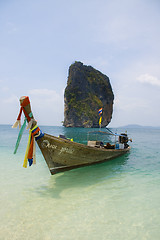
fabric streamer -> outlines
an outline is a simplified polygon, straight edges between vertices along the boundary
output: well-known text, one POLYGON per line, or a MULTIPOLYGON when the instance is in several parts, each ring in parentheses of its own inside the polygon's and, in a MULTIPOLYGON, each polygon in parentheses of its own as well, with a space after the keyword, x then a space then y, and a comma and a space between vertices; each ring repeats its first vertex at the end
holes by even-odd
POLYGON ((29 97, 25 97, 25 98, 21 104, 21 106, 19 114, 16 121, 13 125, 12 128, 17 128, 19 126, 20 129, 21 127, 21 119, 22 111, 23 111, 26 118, 27 118, 28 124, 30 122, 31 118, 33 115, 32 113, 31 113, 28 115, 26 111, 24 107, 26 107, 29 103, 30 105, 29 97), (29 117, 30 114, 32 115, 30 116, 29 117))
POLYGON ((35 141, 34 137, 40 130, 38 126, 37 125, 35 126, 31 129, 30 128, 29 135, 28 143, 27 145, 26 152, 24 160, 23 167, 27 168, 27 162, 29 162, 29 166, 32 166, 30 165, 35 164, 35 149, 34 144, 35 146, 35 141))
POLYGON ((29 136, 27 146, 25 155, 24 160, 23 167, 26 168, 27 168, 28 158, 27 158, 30 145, 31 137, 31 129, 29 132, 29 136))
POLYGON ((99 126, 101 126, 102 120, 102 115, 99 120, 99 126))
MULTIPOLYGON (((26 126, 27 119, 25 116, 24 122, 20 129, 19 133, 15 147, 14 154, 16 154, 18 148, 23 134, 24 130, 26 126)), ((29 115, 29 117, 32 117, 33 116, 32 111, 29 115)), ((30 121, 32 125, 32 118, 30 121)), ((19 121, 21 120, 16 120, 19 121)))
POLYGON ((23 110, 21 106, 19 114, 16 121, 13 125, 12 128, 17 128, 19 126, 20 129, 21 127, 21 118, 22 110, 23 110))
POLYGON ((35 140, 37 140, 44 136, 44 133, 40 130, 38 126, 36 125, 31 129, 33 123, 35 124, 36 121, 34 120, 32 112, 31 112, 28 114, 25 109, 26 106, 30 104, 29 97, 25 97, 22 103, 21 104, 20 112, 19 113, 16 121, 13 125, 12 128, 16 128, 19 126, 20 129, 15 147, 14 154, 16 154, 20 141, 22 137, 23 132, 26 126, 26 122, 28 122, 27 130, 28 129, 30 128, 29 132, 29 136, 27 146, 24 160, 23 165, 24 168, 27 168, 27 164, 29 163, 29 166, 36 163, 36 147, 35 140), (23 125, 21 127, 21 118, 22 112, 23 112, 25 116, 23 125))
MULTIPOLYGON (((27 129, 26 127, 27 130, 30 129, 34 120, 33 117, 28 124, 27 129)), ((33 113, 32 112, 28 115, 31 117, 34 115, 30 116, 30 115, 33 113)))
POLYGON ((36 148, 35 137, 33 140, 33 164, 36 164, 36 148))
POLYGON ((22 135, 26 126, 27 118, 26 119, 25 117, 24 122, 19 132, 19 133, 15 147, 14 152, 15 155, 16 153, 18 148, 22 137, 22 135))

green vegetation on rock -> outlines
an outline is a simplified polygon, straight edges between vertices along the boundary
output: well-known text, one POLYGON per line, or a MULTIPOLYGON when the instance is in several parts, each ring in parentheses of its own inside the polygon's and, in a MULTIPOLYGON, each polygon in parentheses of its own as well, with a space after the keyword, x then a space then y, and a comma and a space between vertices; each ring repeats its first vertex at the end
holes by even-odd
POLYGON ((69 127, 98 127, 98 118, 99 120, 98 111, 99 108, 103 107, 103 119, 102 126, 106 126, 110 121, 112 116, 113 104, 114 95, 113 94, 109 79, 108 77, 92 67, 83 65, 81 62, 76 62, 70 66, 69 70, 69 74, 64 96, 65 101, 64 122, 64 126, 69 127))

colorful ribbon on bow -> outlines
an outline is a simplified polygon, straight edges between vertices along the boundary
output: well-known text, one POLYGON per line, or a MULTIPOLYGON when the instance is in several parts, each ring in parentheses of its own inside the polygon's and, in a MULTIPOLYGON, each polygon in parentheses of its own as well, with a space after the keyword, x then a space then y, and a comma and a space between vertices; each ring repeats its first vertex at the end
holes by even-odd
POLYGON ((35 120, 34 120, 32 112, 29 113, 29 115, 25 109, 29 110, 30 112, 30 106, 28 106, 28 109, 26 108, 25 107, 30 104, 29 97, 24 97, 23 101, 21 104, 20 112, 19 113, 16 121, 13 125, 12 128, 17 128, 19 125, 20 130, 19 133, 15 147, 14 154, 16 153, 22 137, 22 135, 26 125, 26 122, 28 122, 27 130, 28 129, 30 128, 28 142, 24 160, 23 167, 27 168, 27 164, 29 161, 29 166, 36 163, 35 152, 35 139, 37 140, 44 136, 44 134, 39 128, 37 125, 35 126, 31 129, 32 123, 36 124, 35 123, 35 120), (25 116, 23 125, 21 127, 21 118, 22 112, 23 112, 25 116))
POLYGON ((29 97, 25 97, 22 103, 21 102, 21 106, 19 114, 16 121, 13 125, 12 128, 17 128, 19 126, 20 129, 21 127, 21 119, 22 111, 23 111, 26 118, 28 122, 28 124, 31 120, 31 117, 34 115, 29 116, 25 110, 24 107, 25 107, 30 104, 29 97))
POLYGON ((14 152, 15 155, 16 153, 18 148, 22 137, 22 135, 26 126, 26 122, 28 121, 28 124, 27 129, 31 127, 32 121, 32 119, 30 119, 34 116, 33 115, 31 111, 28 115, 24 108, 25 107, 29 104, 30 104, 29 98, 27 97, 26 96, 21 104, 20 112, 19 113, 16 121, 13 125, 12 128, 17 128, 19 125, 20 130, 19 133, 15 147, 14 152), (21 127, 21 116, 23 111, 25 116, 25 117, 23 125, 21 127))
POLYGON ((37 135, 40 131, 39 127, 37 125, 35 126, 31 129, 30 128, 28 142, 25 155, 23 166, 25 168, 27 168, 27 164, 29 161, 29 166, 31 166, 31 165, 36 163, 35 156, 35 135, 37 135))

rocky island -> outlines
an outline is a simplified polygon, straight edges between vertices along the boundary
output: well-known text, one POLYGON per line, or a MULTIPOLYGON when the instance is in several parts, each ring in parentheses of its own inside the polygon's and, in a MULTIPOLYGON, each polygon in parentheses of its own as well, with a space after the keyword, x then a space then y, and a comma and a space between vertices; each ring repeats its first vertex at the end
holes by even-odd
POLYGON ((114 96, 110 82, 109 78, 105 75, 91 66, 87 66, 80 62, 76 62, 69 67, 69 72, 67 84, 64 95, 64 121, 63 125, 66 127, 78 127, 95 128, 99 127, 99 117, 98 112, 99 108, 103 108, 102 119, 102 127, 107 126, 110 122, 112 117, 114 96))

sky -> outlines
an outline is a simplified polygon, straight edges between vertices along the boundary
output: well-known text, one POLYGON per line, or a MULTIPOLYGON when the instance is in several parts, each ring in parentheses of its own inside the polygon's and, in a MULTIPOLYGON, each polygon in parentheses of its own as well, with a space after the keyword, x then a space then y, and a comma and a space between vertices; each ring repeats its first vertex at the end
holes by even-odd
POLYGON ((64 90, 67 84, 68 70, 70 65, 76 61, 81 61, 85 65, 90 65, 109 77, 114 94, 114 100, 112 120, 108 127, 116 127, 131 124, 137 124, 147 126, 160 126, 160 15, 160 0, 83 0, 79 1, 75 0, 0 0, 0 107, 1 111, 0 124, 13 124, 17 117, 19 110, 19 98, 22 96, 29 96, 31 103, 33 114, 40 125, 61 126, 64 119, 64 90))

